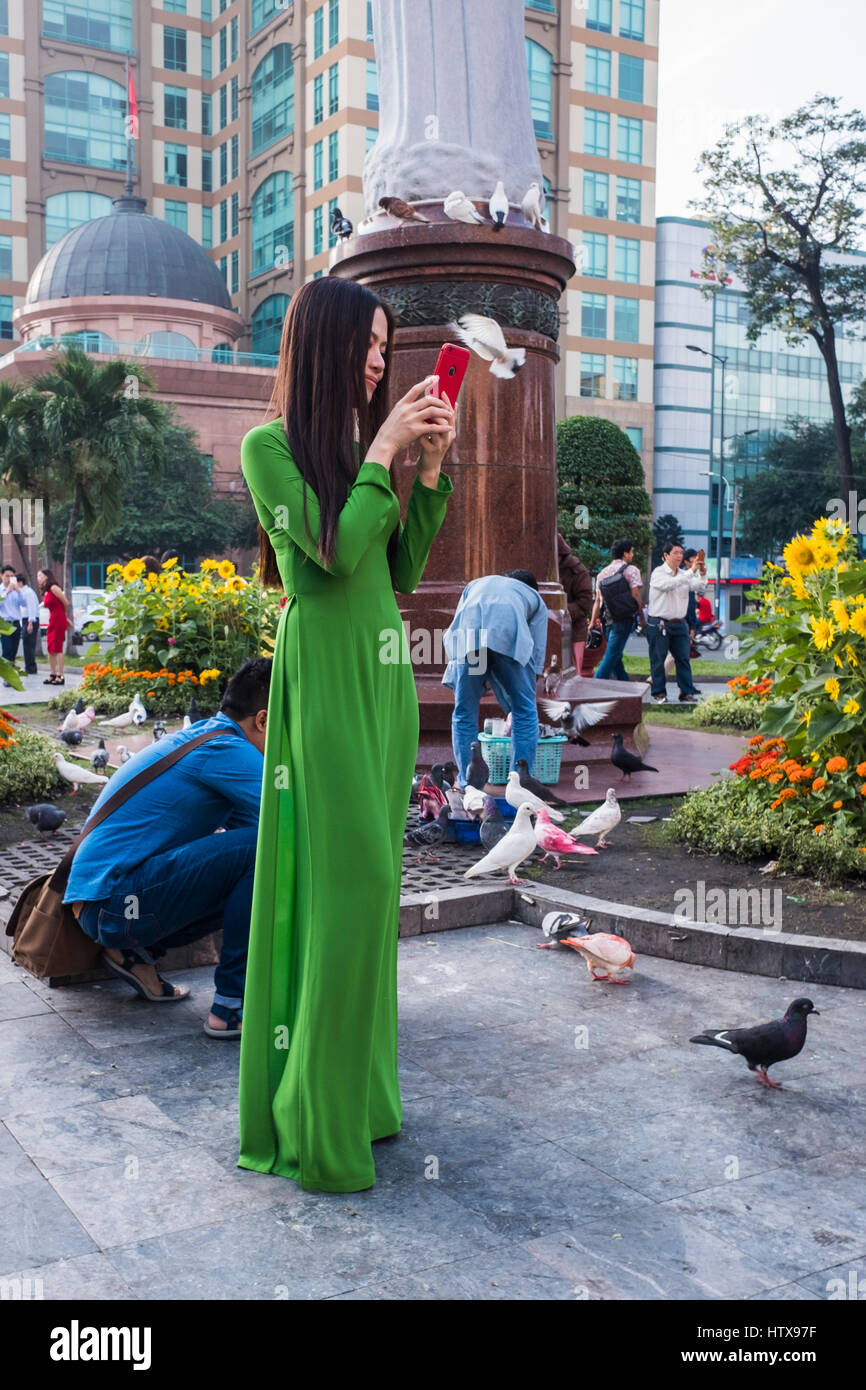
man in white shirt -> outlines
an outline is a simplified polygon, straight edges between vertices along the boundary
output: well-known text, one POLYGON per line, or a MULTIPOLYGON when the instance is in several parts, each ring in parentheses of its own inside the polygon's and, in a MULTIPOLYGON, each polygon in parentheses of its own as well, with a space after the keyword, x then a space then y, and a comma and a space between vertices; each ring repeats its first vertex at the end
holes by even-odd
MULTIPOLYGON (((0 581, 0 618, 11 624, 12 632, 0 634, 0 651, 5 660, 14 663, 18 650, 21 628, 21 618, 22 606, 14 569, 10 564, 3 565, 0 581)), ((10 683, 4 679, 1 684, 8 688, 10 683)))
POLYGON ((647 627, 652 678, 652 700, 658 704, 666 703, 665 659, 670 651, 674 658, 681 703, 695 704, 699 702, 699 693, 695 687, 690 666, 690 637, 686 616, 691 592, 702 594, 706 588, 706 569, 696 554, 683 569, 683 548, 669 542, 663 550, 663 561, 650 575, 647 627))
POLYGON ((21 607, 21 635, 26 674, 31 675, 39 674, 35 655, 40 621, 39 600, 33 588, 28 585, 26 575, 19 573, 16 577, 21 607))

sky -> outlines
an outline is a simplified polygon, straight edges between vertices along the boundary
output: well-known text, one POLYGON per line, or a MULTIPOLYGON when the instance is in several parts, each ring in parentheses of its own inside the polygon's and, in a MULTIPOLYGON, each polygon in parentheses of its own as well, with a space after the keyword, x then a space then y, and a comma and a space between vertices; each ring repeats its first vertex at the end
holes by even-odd
POLYGON ((713 145, 727 123, 756 112, 779 116, 791 113, 819 92, 839 96, 846 108, 866 109, 864 66, 866 59, 866 0, 660 0, 657 184, 656 216, 695 216, 688 199, 700 196, 701 182, 694 169, 701 151, 713 145))

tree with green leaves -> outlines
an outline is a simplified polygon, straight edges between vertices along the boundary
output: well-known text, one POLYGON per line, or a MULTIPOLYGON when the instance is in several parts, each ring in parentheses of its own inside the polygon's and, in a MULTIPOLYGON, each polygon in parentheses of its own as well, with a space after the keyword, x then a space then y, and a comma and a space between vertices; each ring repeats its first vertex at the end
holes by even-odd
POLYGON ((652 509, 640 456, 623 430, 606 418, 595 416, 574 416, 557 423, 558 530, 593 573, 609 562, 611 546, 616 539, 633 539, 637 556, 648 556, 652 540, 652 531, 649 519, 652 509))
POLYGON ((866 263, 843 263, 839 256, 857 249, 866 198, 866 115, 856 110, 843 113, 837 98, 820 95, 777 123, 758 115, 728 126, 715 148, 702 154, 698 167, 707 191, 691 205, 712 224, 714 243, 709 254, 717 285, 704 293, 723 293, 724 267, 736 272, 744 283, 751 319, 747 333, 753 343, 765 328, 779 329, 792 347, 811 336, 824 359, 832 413, 839 486, 844 497, 854 486, 850 435, 836 357, 836 334, 844 324, 860 324, 866 317, 866 263))
MULTIPOLYGON (((45 430, 44 414, 45 398, 29 386, 22 386, 6 379, 0 382, 0 480, 12 497, 38 498, 42 508, 41 540, 40 545, 42 563, 46 568, 50 567, 53 550, 51 541, 52 503, 64 496, 68 487, 68 471, 52 447, 45 430)), ((30 572, 25 551, 20 547, 23 568, 32 587, 36 587, 35 575, 30 572)))
POLYGON ((653 541, 652 566, 656 567, 662 563, 664 546, 669 542, 685 548, 685 536, 679 519, 674 514, 662 514, 653 522, 653 541))

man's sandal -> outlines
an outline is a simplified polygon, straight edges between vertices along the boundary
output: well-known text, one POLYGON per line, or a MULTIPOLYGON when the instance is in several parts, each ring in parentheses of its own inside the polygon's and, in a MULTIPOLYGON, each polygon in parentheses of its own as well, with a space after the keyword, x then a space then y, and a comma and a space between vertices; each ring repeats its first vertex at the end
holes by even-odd
MULTIPOLYGON (((241 1035, 242 1014, 234 1010, 230 1011, 226 1010, 228 1016, 225 1020, 227 1028, 221 1029, 216 1029, 209 1025, 206 1020, 203 1026, 203 1031, 208 1037, 221 1040, 228 1039, 239 1039, 241 1035)), ((215 1012, 215 1007, 212 1007, 211 1012, 216 1017, 222 1017, 215 1012)))
POLYGON ((103 951, 103 963, 110 971, 133 987, 141 997, 150 1002, 167 1002, 178 1001, 187 997, 191 991, 186 987, 175 987, 157 973, 157 978, 162 988, 160 993, 154 993, 149 990, 140 978, 133 973, 133 966, 149 964, 132 949, 122 949, 122 963, 115 962, 103 951))

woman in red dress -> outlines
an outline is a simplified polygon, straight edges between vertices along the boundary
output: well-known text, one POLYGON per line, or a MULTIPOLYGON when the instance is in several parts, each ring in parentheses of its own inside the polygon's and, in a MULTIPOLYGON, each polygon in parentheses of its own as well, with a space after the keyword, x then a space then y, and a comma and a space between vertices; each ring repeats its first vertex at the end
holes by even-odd
POLYGON ((37 574, 42 600, 49 611, 49 620, 46 637, 46 643, 49 660, 50 674, 43 684, 64 685, 66 680, 63 675, 65 639, 68 623, 67 613, 71 613, 71 604, 56 579, 52 571, 40 569, 37 574))

